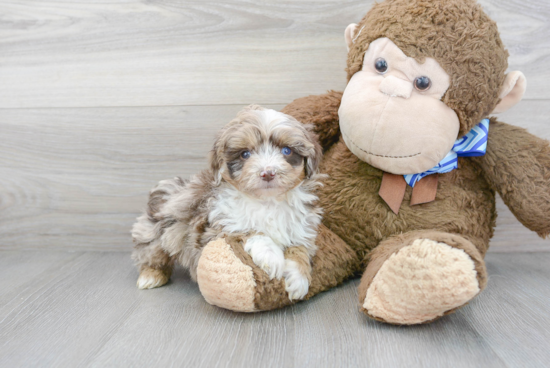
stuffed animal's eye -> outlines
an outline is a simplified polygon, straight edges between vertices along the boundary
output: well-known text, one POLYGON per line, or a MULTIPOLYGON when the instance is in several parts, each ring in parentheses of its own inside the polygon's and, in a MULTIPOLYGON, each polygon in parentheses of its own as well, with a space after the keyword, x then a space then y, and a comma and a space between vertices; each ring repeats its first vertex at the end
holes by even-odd
POLYGON ((428 77, 424 76, 420 76, 422 77, 417 77, 414 81, 414 85, 416 89, 420 91, 424 91, 428 90, 431 86, 431 81, 428 77))
POLYGON ((283 147, 281 151, 283 154, 284 155, 288 156, 289 155, 293 152, 292 151, 289 147, 283 147))
POLYGON ((241 153, 241 157, 244 159, 246 159, 250 158, 251 154, 250 151, 244 151, 241 153))
POLYGON ((374 66, 377 71, 382 74, 386 72, 388 68, 388 65, 385 59, 381 58, 377 58, 375 61, 375 62, 374 66))

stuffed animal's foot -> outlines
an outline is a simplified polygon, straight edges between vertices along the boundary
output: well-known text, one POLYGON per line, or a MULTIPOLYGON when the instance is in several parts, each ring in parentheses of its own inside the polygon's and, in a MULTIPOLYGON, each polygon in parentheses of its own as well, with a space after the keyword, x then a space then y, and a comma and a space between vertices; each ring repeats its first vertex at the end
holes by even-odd
POLYGON ((164 270, 152 268, 145 266, 141 269, 137 282, 137 287, 140 289, 150 289, 162 286, 166 284, 169 280, 171 275, 171 270, 164 270))
POLYGON ((240 253, 235 251, 228 241, 224 238, 220 238, 207 244, 203 250, 198 263, 197 272, 197 280, 201 293, 208 303, 227 309, 243 312, 251 312, 256 311, 255 302, 256 283, 253 271, 251 266, 244 263, 241 257, 244 256, 244 251, 240 247, 240 253))
POLYGON ((475 265, 468 255, 463 251, 445 244, 426 239, 418 239, 413 244, 402 249, 387 260, 378 272, 368 290, 363 306, 369 315, 392 323, 409 324, 420 323, 434 319, 441 316, 447 311, 463 305, 475 296, 480 291, 476 276, 475 265))
POLYGON ((386 253, 383 262, 375 262, 374 267, 381 266, 373 273, 368 267, 361 284, 367 281, 366 291, 361 302, 363 311, 373 318, 393 324, 417 324, 431 321, 451 312, 467 303, 480 292, 485 285, 486 276, 482 258, 470 242, 456 235, 445 234, 454 238, 453 246, 446 243, 425 238, 416 239, 391 254, 386 253), (457 239, 462 247, 457 247, 457 239), (474 253, 473 258, 467 253, 474 253))

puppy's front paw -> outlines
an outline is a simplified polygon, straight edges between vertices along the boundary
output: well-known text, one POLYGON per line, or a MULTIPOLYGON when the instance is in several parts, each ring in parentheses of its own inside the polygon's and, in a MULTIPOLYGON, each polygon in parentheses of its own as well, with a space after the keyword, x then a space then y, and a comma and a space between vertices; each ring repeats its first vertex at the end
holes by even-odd
POLYGON ((270 279, 282 277, 285 266, 285 261, 282 249, 274 243, 272 239, 266 236, 260 235, 249 238, 246 242, 244 248, 246 252, 250 254, 255 264, 267 273, 270 279))
POLYGON ((285 277, 285 290, 287 291, 290 300, 303 299, 307 295, 309 288, 309 281, 307 276, 303 272, 300 267, 298 263, 292 260, 287 259, 285 262, 284 279, 285 277))

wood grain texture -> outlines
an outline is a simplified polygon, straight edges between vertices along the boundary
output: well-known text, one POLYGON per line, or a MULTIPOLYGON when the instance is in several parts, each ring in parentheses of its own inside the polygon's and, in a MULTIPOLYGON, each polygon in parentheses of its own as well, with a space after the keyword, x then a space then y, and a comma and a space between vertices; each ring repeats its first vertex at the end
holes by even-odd
POLYGON ((548 312, 550 284, 548 278, 548 267, 550 254, 519 254, 489 254, 487 260, 487 267, 489 278, 488 287, 481 296, 472 302, 469 309, 459 312, 468 318, 470 324, 474 326, 479 338, 487 344, 508 366, 517 367, 548 367, 550 364, 547 341, 550 341, 550 328, 539 328, 550 323, 550 317, 548 312), (512 336, 509 331, 516 331, 512 336))
POLYGON ((166 286, 159 289, 140 291, 135 286, 137 275, 127 252, 84 252, 0 251, 0 279, 5 280, 0 288, 0 367, 42 366, 99 367, 336 367, 547 367, 550 363, 550 353, 546 347, 550 337, 550 320, 547 312, 550 301, 550 254, 488 254, 489 285, 483 293, 459 312, 427 325, 399 327, 378 323, 360 313, 357 301, 357 279, 324 293, 307 302, 280 310, 254 314, 238 314, 207 305, 197 287, 183 270, 176 270, 173 280, 166 286))
MULTIPOLYGON (((119 250, 131 248, 130 229, 136 217, 145 206, 149 189, 160 180, 177 176, 188 177, 206 167, 206 157, 218 129, 231 120, 243 106, 237 105, 219 106, 155 107, 125 108, 9 109, 0 110, 0 156, 2 160, 0 167, 0 249, 43 249, 119 250)), ((541 239, 520 224, 501 201, 498 202, 499 220, 491 250, 510 251, 550 250, 550 241, 541 239)), ((550 108, 547 101, 525 101, 500 118, 504 121, 526 127, 539 136, 550 138, 547 118, 550 108)), ((284 105, 267 105, 279 109, 284 105)))
MULTIPOLYGON (((245 0, 215 1, 145 1, 127 0, 82 2, 39 0, 0 0, 0 108, 194 105, 268 103, 285 104, 298 97, 344 87, 346 50, 343 38, 345 27, 350 23, 359 21, 372 4, 373 0, 275 1, 250 2, 245 0)), ((547 66, 550 62, 550 2, 537 0, 481 0, 481 4, 498 24, 504 42, 510 50, 510 70, 523 70, 529 82, 527 99, 550 99, 550 71, 547 66)))
POLYGON ((206 157, 217 131, 234 117, 243 106, 209 106, 201 107, 70 109, 5 109, 0 116, 0 154, 2 158, 0 169, 0 248, 127 249, 131 248, 130 228, 139 212, 145 208, 148 190, 159 181, 179 175, 187 177, 206 168, 206 157))

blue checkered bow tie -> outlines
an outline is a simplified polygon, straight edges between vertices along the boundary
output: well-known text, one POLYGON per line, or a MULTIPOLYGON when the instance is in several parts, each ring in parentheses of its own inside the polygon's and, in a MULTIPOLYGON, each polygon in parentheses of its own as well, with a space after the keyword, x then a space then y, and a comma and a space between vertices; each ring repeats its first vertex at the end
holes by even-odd
POLYGON ((489 119, 484 119, 464 136, 456 141, 451 151, 433 168, 427 171, 421 173, 415 174, 404 175, 405 180, 409 186, 414 187, 419 180, 429 175, 437 173, 446 173, 458 168, 458 157, 472 157, 485 155, 487 146, 489 123, 489 119))

